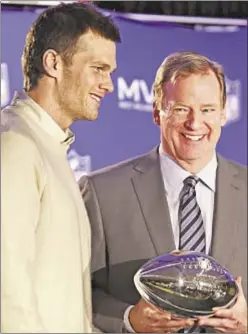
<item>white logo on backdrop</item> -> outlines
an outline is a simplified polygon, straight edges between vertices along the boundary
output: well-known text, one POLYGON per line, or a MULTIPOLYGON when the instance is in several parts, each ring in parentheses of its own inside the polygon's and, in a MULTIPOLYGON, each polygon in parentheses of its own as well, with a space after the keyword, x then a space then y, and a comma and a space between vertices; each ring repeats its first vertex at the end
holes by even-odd
POLYGON ((70 149, 67 156, 70 166, 74 172, 76 180, 79 181, 80 178, 84 175, 88 174, 91 170, 91 157, 88 155, 82 156, 77 153, 75 149, 70 149))
MULTIPOLYGON (((152 110, 153 97, 152 86, 148 85, 146 81, 142 79, 134 79, 129 83, 122 77, 118 77, 117 81, 118 99, 118 105, 120 109, 133 110, 138 111, 151 112, 152 110)), ((231 80, 227 78, 226 80, 227 96, 227 103, 226 107, 227 113, 227 124, 232 122, 239 121, 241 114, 241 105, 240 100, 241 84, 241 80, 231 80)))
POLYGON ((1 108, 5 106, 9 103, 10 99, 9 79, 8 72, 8 65, 5 63, 1 63, 1 108))
POLYGON ((239 80, 233 80, 233 81, 227 78, 226 77, 226 81, 227 101, 226 106, 227 120, 227 124, 235 122, 239 120, 241 116, 241 81, 239 80))
POLYGON ((118 95, 118 104, 119 108, 123 109, 143 111, 149 112, 152 111, 152 107, 153 97, 152 90, 146 82, 145 80, 135 79, 128 86, 128 84, 123 77, 118 77, 117 81, 118 95))

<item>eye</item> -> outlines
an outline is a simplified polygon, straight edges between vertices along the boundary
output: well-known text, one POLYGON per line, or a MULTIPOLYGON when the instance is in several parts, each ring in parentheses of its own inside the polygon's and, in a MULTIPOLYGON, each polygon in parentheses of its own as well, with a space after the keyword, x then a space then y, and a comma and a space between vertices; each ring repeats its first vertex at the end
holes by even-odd
POLYGON ((206 108, 202 109, 203 114, 204 113, 208 113, 216 111, 215 110, 215 108, 206 108))
POLYGON ((184 113, 188 112, 188 109, 183 107, 175 107, 174 110, 175 113, 184 113))
POLYGON ((102 73, 103 69, 103 67, 97 66, 95 66, 94 69, 96 72, 101 73, 102 73))

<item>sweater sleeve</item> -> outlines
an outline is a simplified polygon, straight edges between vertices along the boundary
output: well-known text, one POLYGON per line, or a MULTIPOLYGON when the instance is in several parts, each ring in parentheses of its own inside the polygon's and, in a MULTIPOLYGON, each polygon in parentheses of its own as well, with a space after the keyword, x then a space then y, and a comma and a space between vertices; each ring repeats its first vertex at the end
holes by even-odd
POLYGON ((35 237, 36 229, 39 219, 40 201, 44 184, 44 179, 42 175, 42 167, 36 146, 29 138, 14 132, 3 132, 1 142, 1 181, 2 203, 2 240, 1 244, 2 270, 1 290, 2 294, 2 332, 7 333, 13 332, 18 333, 46 333, 48 332, 44 326, 39 312, 38 307, 33 279, 33 265, 36 257, 35 250, 36 246, 35 237))

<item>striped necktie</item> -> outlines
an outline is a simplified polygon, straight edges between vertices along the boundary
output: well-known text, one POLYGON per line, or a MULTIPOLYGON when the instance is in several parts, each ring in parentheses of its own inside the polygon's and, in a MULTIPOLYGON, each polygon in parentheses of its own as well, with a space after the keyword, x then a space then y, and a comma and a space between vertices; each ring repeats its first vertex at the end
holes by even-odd
POLYGON ((188 250, 200 252, 205 252, 206 248, 205 241, 205 233, 203 221, 201 211, 199 206, 197 202, 196 195, 195 187, 199 179, 195 176, 190 176, 184 180, 184 186, 182 191, 180 195, 179 214, 180 237, 179 250, 188 250))
MULTIPOLYGON (((199 180, 199 178, 195 176, 188 176, 184 181, 184 186, 180 195, 179 212, 179 225, 180 229, 179 250, 188 250, 200 252, 205 252, 206 250, 204 225, 200 208, 197 202, 196 195, 195 187, 199 180)), ((204 333, 205 329, 203 327, 194 326, 186 328, 179 332, 190 333, 204 333)))

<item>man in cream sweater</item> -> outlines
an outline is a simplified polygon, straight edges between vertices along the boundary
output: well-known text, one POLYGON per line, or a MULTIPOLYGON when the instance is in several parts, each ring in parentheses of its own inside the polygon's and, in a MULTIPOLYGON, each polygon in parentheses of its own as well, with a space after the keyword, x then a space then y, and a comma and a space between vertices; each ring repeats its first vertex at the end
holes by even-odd
POLYGON ((116 68, 116 48, 115 43, 120 41, 119 31, 111 19, 104 16, 91 6, 80 3, 73 3, 68 5, 62 4, 56 7, 51 7, 41 14, 28 32, 22 60, 24 79, 24 92, 16 94, 11 104, 2 111, 1 139, 2 176, 2 200, 1 297, 2 314, 1 321, 1 332, 8 333, 83 333, 92 331, 91 311, 90 260, 90 228, 87 215, 75 178, 67 160, 67 151, 75 136, 68 128, 74 121, 82 119, 93 120, 97 118, 101 99, 113 90, 110 73, 116 68))

